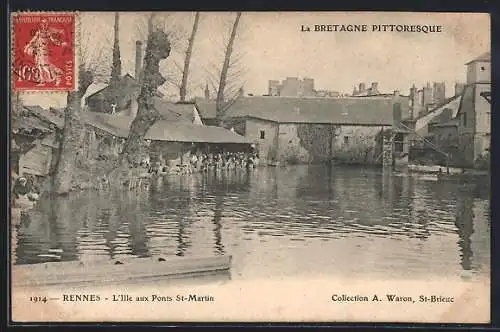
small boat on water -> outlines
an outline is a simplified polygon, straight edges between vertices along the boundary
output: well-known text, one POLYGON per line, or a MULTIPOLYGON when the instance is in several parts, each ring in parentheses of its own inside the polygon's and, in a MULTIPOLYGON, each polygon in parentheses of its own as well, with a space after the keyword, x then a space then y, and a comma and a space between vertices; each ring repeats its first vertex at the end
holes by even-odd
POLYGON ((273 167, 278 167, 280 166, 280 162, 278 161, 269 161, 267 164, 268 166, 273 167))
POLYGON ((453 181, 463 183, 488 183, 490 182, 490 178, 489 174, 447 174, 443 173, 441 174, 437 174, 437 177, 439 181, 453 181))
POLYGON ((226 271, 230 269, 232 256, 228 255, 206 257, 163 257, 133 258, 105 261, 95 261, 83 262, 79 261, 65 262, 51 262, 38 264, 16 265, 12 266, 12 285, 20 287, 38 287, 42 286, 89 283, 113 283, 146 278, 191 276, 204 273, 226 271))

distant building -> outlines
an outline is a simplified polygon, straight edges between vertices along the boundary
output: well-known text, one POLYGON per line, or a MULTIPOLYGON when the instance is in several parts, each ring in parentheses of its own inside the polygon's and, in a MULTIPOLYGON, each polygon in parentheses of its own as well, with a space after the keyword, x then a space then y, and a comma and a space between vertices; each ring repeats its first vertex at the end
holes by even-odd
POLYGON ((355 88, 357 87, 355 86, 352 93, 352 96, 371 96, 380 94, 379 90, 378 89, 378 82, 372 82, 370 88, 366 88, 366 87, 365 83, 359 83, 359 89, 355 88))
POLYGON ((465 84, 460 82, 456 82, 454 88, 454 94, 455 96, 458 95, 462 94, 465 86, 465 84))
MULTIPOLYGON (((429 81, 427 84, 421 89, 417 89, 414 84, 410 89, 410 98, 412 113, 413 117, 420 117, 426 114, 431 110, 435 108, 446 100, 446 91, 444 82, 434 82, 432 86, 429 81)), ((456 96, 461 93, 455 93, 456 96)), ((456 89, 460 87, 457 85, 456 89)))
POLYGON ((315 90, 315 95, 316 97, 333 98, 337 98, 341 96, 341 95, 338 91, 324 90, 315 90))
POLYGON ((271 96, 298 97, 311 97, 315 96, 314 85, 314 79, 310 78, 304 78, 301 80, 297 77, 288 77, 280 83, 278 80, 270 80, 268 87, 268 95, 271 96))

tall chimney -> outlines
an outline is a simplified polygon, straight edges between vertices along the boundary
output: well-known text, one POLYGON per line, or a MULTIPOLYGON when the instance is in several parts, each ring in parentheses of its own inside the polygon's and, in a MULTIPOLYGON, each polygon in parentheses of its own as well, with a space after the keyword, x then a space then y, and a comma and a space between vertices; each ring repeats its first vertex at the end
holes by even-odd
POLYGON ((464 84, 459 82, 456 82, 455 85, 455 96, 462 94, 462 93, 464 89, 464 84))
POLYGON ((205 99, 209 100, 210 98, 210 94, 208 86, 208 84, 206 84, 204 92, 205 98, 205 99))
POLYGON ((135 64, 135 78, 138 82, 140 79, 140 78, 142 67, 142 42, 140 41, 136 41, 136 45, 135 64))
POLYGON ((117 12, 115 13, 114 30, 114 40, 112 58, 111 82, 112 84, 116 83, 120 80, 121 76, 121 58, 119 40, 119 13, 117 12))

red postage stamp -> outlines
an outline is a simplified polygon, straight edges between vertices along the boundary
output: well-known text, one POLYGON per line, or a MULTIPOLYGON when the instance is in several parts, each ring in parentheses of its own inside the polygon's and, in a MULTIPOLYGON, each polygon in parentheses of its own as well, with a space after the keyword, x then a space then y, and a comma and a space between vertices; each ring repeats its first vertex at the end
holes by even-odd
POLYGON ((13 13, 12 22, 12 83, 14 90, 21 91, 68 91, 76 89, 76 53, 75 46, 76 26, 76 13, 27 13, 13 13))

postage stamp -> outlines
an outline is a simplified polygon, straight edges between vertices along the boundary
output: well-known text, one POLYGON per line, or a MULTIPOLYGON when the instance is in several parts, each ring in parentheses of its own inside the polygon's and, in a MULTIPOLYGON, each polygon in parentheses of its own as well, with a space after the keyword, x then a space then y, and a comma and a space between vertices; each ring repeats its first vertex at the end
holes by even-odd
POLYGON ((75 35, 76 27, 76 13, 36 13, 26 12, 24 13, 14 13, 12 17, 12 88, 17 91, 70 91, 76 88, 75 70, 76 62, 75 35))

